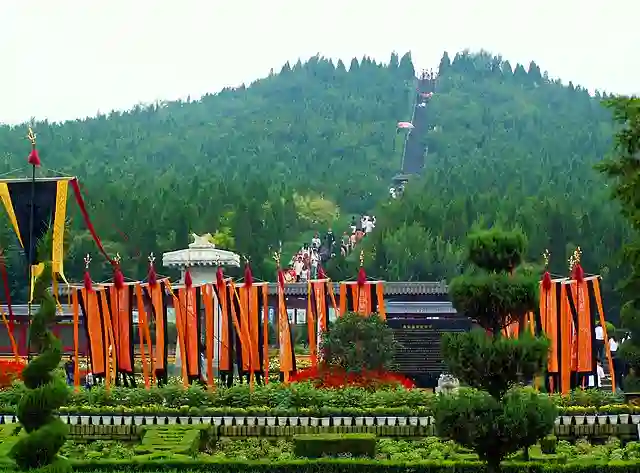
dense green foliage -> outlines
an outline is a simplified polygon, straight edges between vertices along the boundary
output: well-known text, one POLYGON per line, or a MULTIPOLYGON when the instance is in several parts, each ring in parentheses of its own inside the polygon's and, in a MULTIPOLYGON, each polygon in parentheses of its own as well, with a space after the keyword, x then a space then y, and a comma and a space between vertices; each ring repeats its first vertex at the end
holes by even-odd
MULTIPOLYGON (((582 260, 585 271, 604 275, 603 296, 605 307, 616 321, 619 299, 613 290, 625 271, 618 258, 621 240, 628 234, 626 223, 619 217, 617 204, 610 202, 604 179, 592 167, 611 150, 613 129, 610 112, 601 105, 601 94, 591 97, 586 90, 572 85, 564 86, 542 74, 534 62, 526 69, 519 65, 512 71, 509 62, 486 54, 461 53, 453 59, 443 58, 435 94, 428 105, 432 129, 426 137, 428 151, 424 176, 409 183, 402 199, 382 203, 375 213, 378 221, 376 231, 364 244, 366 274, 391 280, 427 280, 450 279, 460 273, 465 263, 465 236, 473 224, 519 226, 528 237, 527 261, 541 261, 541 255, 547 247, 551 254, 551 272, 568 275, 567 260, 578 244, 584 251, 582 260)), ((358 262, 355 254, 350 261, 336 263, 337 274, 352 276, 357 270, 358 262)))
POLYGON ((55 415, 55 411, 67 402, 68 388, 63 380, 55 371, 62 358, 62 344, 48 328, 54 322, 56 314, 55 300, 48 290, 51 284, 51 268, 47 265, 37 280, 34 290, 34 301, 40 305, 32 320, 30 330, 30 342, 38 354, 23 370, 23 380, 27 390, 19 402, 17 411, 19 420, 26 433, 12 448, 10 455, 21 470, 43 468, 52 473, 62 473, 71 469, 70 464, 57 455, 65 442, 67 433, 67 426, 55 415))
POLYGON ((633 231, 624 249, 625 259, 629 262, 630 270, 623 282, 622 287, 627 300, 621 311, 621 320, 623 327, 631 333, 631 339, 620 346, 619 355, 630 365, 631 373, 624 379, 625 390, 637 392, 640 388, 640 241, 638 232, 640 231, 640 202, 637 198, 640 194, 640 99, 621 97, 608 102, 609 107, 613 109, 615 121, 621 125, 616 135, 616 155, 600 164, 598 168, 608 177, 613 180, 612 197, 620 203, 622 214, 628 222, 633 231))
POLYGON ((523 330, 518 338, 507 338, 501 331, 511 323, 518 322, 524 328, 524 315, 536 309, 538 298, 537 275, 514 273, 523 256, 526 241, 522 232, 493 229, 473 232, 469 237, 469 262, 475 266, 475 272, 459 276, 451 282, 450 296, 457 311, 470 317, 481 327, 466 333, 447 333, 442 336, 443 357, 451 373, 468 387, 454 394, 441 396, 436 403, 436 428, 439 435, 472 449, 486 462, 490 472, 499 472, 502 460, 512 453, 530 447, 550 432, 557 414, 556 407, 549 398, 530 389, 519 388, 516 384, 532 380, 545 367, 549 346, 548 341, 523 330))
POLYGON ((349 312, 332 323, 330 329, 322 333, 320 347, 323 363, 333 367, 338 367, 348 372, 360 373, 365 371, 391 370, 396 347, 392 331, 384 321, 376 314, 372 314, 366 317, 353 312, 349 312))
MULTIPOLYGON (((370 211, 381 201, 387 201, 390 179, 401 166, 402 135, 396 134, 396 121, 410 119, 415 81, 410 55, 392 56, 389 66, 366 59, 352 61, 349 67, 319 57, 283 69, 249 86, 223 90, 200 100, 161 103, 59 124, 35 123, 43 166, 79 176, 97 231, 106 241, 109 252, 122 254, 125 277, 140 278, 146 274, 146 254, 186 247, 189 232, 219 232, 217 242, 250 257, 256 277, 273 280, 275 271, 269 249, 306 239, 313 230, 323 231, 333 222, 338 237, 346 228, 349 214, 370 211), (321 196, 326 199, 321 220, 313 215, 321 196), (334 219, 336 205, 346 220, 334 219)), ((444 55, 435 94, 428 107, 433 128, 424 138, 429 148, 425 177, 409 184, 404 199, 379 206, 377 230, 365 245, 367 273, 388 280, 429 280, 455 277, 463 265, 463 238, 474 221, 519 223, 530 238, 529 260, 534 260, 548 247, 552 254, 552 270, 566 274, 566 258, 578 243, 584 249, 583 262, 587 272, 603 272, 605 280, 604 304, 615 302, 609 290, 620 276, 613 258, 627 226, 607 199, 602 179, 591 167, 610 149, 612 128, 609 112, 583 89, 549 80, 533 62, 527 70, 486 54, 460 53, 451 61, 444 55)), ((24 167, 28 148, 22 128, 0 127, 1 171, 24 167)), ((81 279, 83 254, 97 252, 80 219, 72 215, 67 272, 72 278, 81 279)), ((353 276, 358 264, 355 252, 351 266, 340 262, 328 269, 332 277, 353 276)), ((10 263, 16 290, 22 287, 18 260, 12 251, 10 263)), ((91 265, 95 280, 109 278, 110 266, 91 265)), ((3 226, 0 245, 9 246, 11 230, 3 226)))

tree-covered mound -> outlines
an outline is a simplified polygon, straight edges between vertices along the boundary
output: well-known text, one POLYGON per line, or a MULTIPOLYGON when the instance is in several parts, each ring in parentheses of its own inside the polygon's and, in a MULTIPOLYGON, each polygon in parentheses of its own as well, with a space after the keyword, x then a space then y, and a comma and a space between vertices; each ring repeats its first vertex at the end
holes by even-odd
MULTIPOLYGON (((428 151, 424 176, 409 183, 402 199, 382 201, 377 210, 377 230, 365 244, 367 274, 391 280, 449 280, 461 272, 465 265, 464 248, 466 232, 473 224, 519 226, 528 237, 527 259, 538 261, 546 248, 551 252, 551 272, 568 275, 567 260, 577 245, 584 249, 583 262, 586 272, 603 274, 603 297, 606 307, 619 305, 613 289, 625 272, 618 259, 621 243, 628 231, 615 203, 610 202, 606 180, 594 168, 612 149, 613 124, 610 111, 602 105, 602 94, 591 96, 585 89, 548 78, 534 62, 525 68, 486 54, 459 54, 451 61, 446 55, 442 61, 435 95, 429 104, 431 127, 425 138, 428 151)), ((349 261, 337 263, 334 275, 353 275, 359 263, 357 255, 349 261)))
MULTIPOLYGON (((388 65, 366 58, 345 64, 318 57, 282 69, 254 83, 191 100, 160 103, 58 124, 35 123, 44 166, 80 176, 94 223, 109 249, 122 255, 124 272, 133 278, 145 275, 148 255, 187 246, 189 233, 219 232, 217 242, 249 257, 257 278, 272 279, 275 272, 270 254, 280 245, 309 239, 311 234, 333 224, 336 235, 345 231, 350 214, 373 211, 378 217, 376 234, 366 250, 367 272, 385 279, 434 279, 454 276, 461 265, 461 242, 470 224, 481 216, 487 221, 517 221, 529 235, 531 255, 550 247, 555 272, 564 271, 565 247, 582 246, 586 269, 606 271, 624 231, 624 223, 606 199, 602 178, 591 168, 610 149, 612 129, 609 113, 583 89, 548 79, 536 64, 515 67, 488 54, 444 56, 435 94, 428 107, 432 128, 423 136, 429 149, 424 179, 411 183, 403 200, 372 210, 388 199, 390 180, 401 167, 402 136, 396 133, 396 122, 410 119, 416 83, 410 55, 392 56, 388 65), (339 208, 343 220, 334 218, 339 208)), ((23 128, 0 126, 1 172, 25 166, 23 128)), ((96 251, 79 218, 73 218, 67 274, 81 278, 83 254, 96 251)), ((0 244, 7 246, 11 232, 7 225, 0 234, 0 244)), ((354 274, 341 263, 329 275, 354 274)), ((102 276, 93 268, 95 279, 107 278, 111 269, 105 265, 102 276)))

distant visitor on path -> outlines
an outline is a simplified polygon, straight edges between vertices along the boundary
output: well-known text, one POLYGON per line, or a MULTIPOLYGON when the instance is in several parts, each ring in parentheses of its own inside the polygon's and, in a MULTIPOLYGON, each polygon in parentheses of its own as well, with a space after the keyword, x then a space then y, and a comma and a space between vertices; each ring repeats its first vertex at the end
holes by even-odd
POLYGON ((73 386, 74 384, 75 366, 75 361, 72 355, 68 359, 64 366, 66 377, 66 381, 69 386, 73 386))

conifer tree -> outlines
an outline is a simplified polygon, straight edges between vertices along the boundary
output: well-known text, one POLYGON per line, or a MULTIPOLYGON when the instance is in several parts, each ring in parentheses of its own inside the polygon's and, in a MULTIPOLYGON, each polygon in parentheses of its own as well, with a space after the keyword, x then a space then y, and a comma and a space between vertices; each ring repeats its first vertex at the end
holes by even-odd
POLYGON ((23 381, 28 390, 19 402, 18 409, 18 419, 26 433, 15 445, 9 453, 21 470, 38 470, 54 473, 63 473, 71 470, 70 463, 57 455, 64 444, 67 434, 67 426, 53 413, 66 402, 69 390, 65 382, 55 371, 62 359, 62 345, 49 328, 55 320, 56 312, 55 301, 49 290, 51 286, 51 266, 47 265, 36 281, 34 292, 34 303, 40 305, 31 322, 30 333, 31 344, 38 355, 23 369, 23 381))
POLYGON ((624 248, 624 261, 630 265, 627 277, 623 280, 622 288, 627 300, 621 311, 622 326, 630 332, 631 338, 620 346, 618 355, 630 366, 630 373, 624 378, 624 389, 628 392, 640 392, 640 296, 640 242, 638 235, 640 228, 640 204, 638 200, 640 193, 640 98, 618 97, 610 100, 605 104, 613 111, 614 120, 621 126, 616 135, 616 154, 596 167, 613 181, 612 198, 618 201, 623 215, 634 232, 624 248))
POLYGON ((521 385, 531 381, 546 363, 549 341, 522 330, 519 339, 503 336, 503 329, 514 322, 522 320, 525 314, 536 309, 538 302, 538 282, 536 276, 519 269, 526 244, 525 237, 520 231, 491 230, 473 232, 468 239, 469 261, 475 266, 474 271, 452 280, 450 287, 450 296, 458 312, 470 316, 479 327, 467 333, 447 334, 443 337, 443 356, 451 373, 467 386, 456 394, 440 396, 436 404, 436 428, 439 435, 453 440, 476 451, 481 459, 487 462, 489 472, 500 472, 500 462, 509 454, 524 449, 526 455, 529 447, 551 430, 557 414, 556 408, 549 398, 521 385))

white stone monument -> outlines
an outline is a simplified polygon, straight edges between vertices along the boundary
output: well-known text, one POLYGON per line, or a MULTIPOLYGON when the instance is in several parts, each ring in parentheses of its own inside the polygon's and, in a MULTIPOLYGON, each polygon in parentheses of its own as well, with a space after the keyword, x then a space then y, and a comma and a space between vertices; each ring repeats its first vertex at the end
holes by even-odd
MULTIPOLYGON (((218 267, 232 266, 240 268, 240 256, 230 251, 219 249, 212 242, 210 233, 201 236, 191 233, 194 241, 185 249, 163 253, 162 262, 164 267, 177 268, 181 271, 180 283, 184 282, 185 272, 189 270, 194 285, 216 283, 216 275, 218 267)), ((220 355, 220 333, 221 317, 219 305, 214 300, 214 373, 218 373, 218 363, 220 355)), ((175 366, 179 374, 181 365, 181 356, 179 347, 176 343, 176 359, 175 366)), ((203 366, 202 370, 206 377, 206 370, 203 366)), ((175 342, 175 339, 168 342, 175 342)))

